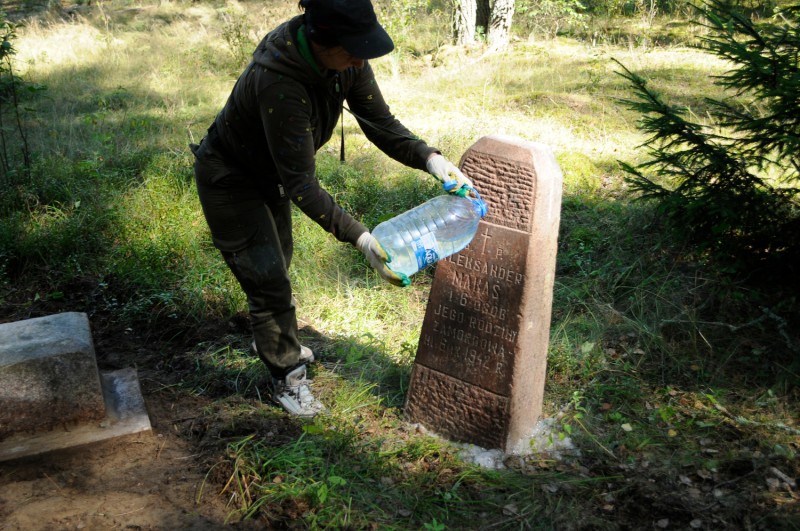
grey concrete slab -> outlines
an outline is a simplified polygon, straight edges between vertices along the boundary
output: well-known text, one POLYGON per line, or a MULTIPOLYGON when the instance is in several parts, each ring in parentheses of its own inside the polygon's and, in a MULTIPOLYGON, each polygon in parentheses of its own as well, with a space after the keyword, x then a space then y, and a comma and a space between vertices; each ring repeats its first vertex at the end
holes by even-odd
POLYGON ((106 413, 88 318, 84 313, 69 312, 9 323, 0 324, 0 440, 16 433, 32 433, 52 429, 58 426, 103 419, 106 413))
POLYGON ((88 444, 123 436, 152 430, 139 384, 136 369, 124 369, 101 374, 102 392, 108 414, 102 420, 86 422, 71 426, 60 426, 48 431, 34 434, 19 433, 0 441, 0 462, 88 444))

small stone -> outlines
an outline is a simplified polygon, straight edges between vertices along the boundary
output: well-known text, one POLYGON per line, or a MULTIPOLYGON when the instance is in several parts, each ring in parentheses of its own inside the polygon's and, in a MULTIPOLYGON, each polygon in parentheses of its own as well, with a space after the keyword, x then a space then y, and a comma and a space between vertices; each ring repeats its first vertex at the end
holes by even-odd
POLYGON ((775 492, 780 488, 781 484, 780 480, 779 479, 770 477, 765 479, 769 490, 771 492, 775 492))

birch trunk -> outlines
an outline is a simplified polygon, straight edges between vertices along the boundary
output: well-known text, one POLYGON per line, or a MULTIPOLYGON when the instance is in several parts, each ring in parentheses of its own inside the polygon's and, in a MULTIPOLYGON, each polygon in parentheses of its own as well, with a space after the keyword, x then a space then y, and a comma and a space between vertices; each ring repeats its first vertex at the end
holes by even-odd
POLYGON ((494 0, 487 32, 488 43, 491 49, 496 50, 504 48, 509 44, 510 32, 515 6, 515 0, 494 0))

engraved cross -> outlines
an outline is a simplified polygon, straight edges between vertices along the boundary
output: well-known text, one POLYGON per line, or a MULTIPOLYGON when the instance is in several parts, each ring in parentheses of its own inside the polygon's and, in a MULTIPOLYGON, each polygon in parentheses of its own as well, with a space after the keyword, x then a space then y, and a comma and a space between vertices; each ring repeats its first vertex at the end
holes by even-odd
POLYGON ((481 250, 481 254, 486 254, 486 246, 488 242, 492 237, 489 233, 488 231, 488 227, 485 227, 484 233, 480 234, 480 235, 483 239, 483 244, 481 250))

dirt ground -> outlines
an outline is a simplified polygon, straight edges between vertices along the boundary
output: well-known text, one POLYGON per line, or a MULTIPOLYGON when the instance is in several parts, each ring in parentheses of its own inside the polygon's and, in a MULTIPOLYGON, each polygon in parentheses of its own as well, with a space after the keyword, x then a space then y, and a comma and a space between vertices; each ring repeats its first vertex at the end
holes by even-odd
MULTIPOLYGON (((228 512, 224 501, 211 486, 205 486, 210 492, 198 497, 204 482, 204 471, 191 443, 184 440, 171 429, 168 410, 152 415, 154 423, 152 432, 118 439, 86 447, 3 465, 0 481, 0 529, 18 530, 115 529, 149 530, 154 529, 186 529, 213 530, 222 527, 228 512)), ((155 401, 150 395, 147 406, 153 406, 155 401)))
MULTIPOLYGON (((259 402, 253 391, 238 393, 208 379, 202 393, 178 382, 195 377, 198 344, 223 345, 237 342, 245 346, 249 333, 246 316, 240 315, 231 320, 190 325, 168 317, 157 323, 115 323, 110 313, 94 297, 94 282, 68 287, 66 299, 32 301, 22 293, 16 303, 8 296, 0 307, 0 322, 9 322, 67 311, 85 311, 89 314, 99 369, 105 371, 136 367, 153 430, 87 446, 0 464, 0 530, 30 530, 111 529, 144 530, 284 529, 301 520, 297 507, 269 507, 276 519, 239 521, 235 515, 236 502, 224 488, 233 470, 227 457, 228 444, 253 434, 278 447, 297 439, 302 431, 300 424, 259 402), (243 403, 269 409, 277 414, 229 414, 243 403)), ((800 463, 772 458, 741 449, 742 459, 726 461, 717 472, 677 468, 668 463, 630 460, 610 461, 587 455, 557 466, 584 471, 588 480, 593 477, 618 478, 606 488, 599 484, 595 499, 586 499, 586 509, 609 529, 798 529, 800 499, 794 479, 800 477, 800 463)), ((507 464, 524 474, 537 475, 555 464, 528 460, 507 464)), ((755 445, 733 424, 728 438, 735 448, 755 445)), ((307 326, 300 332, 319 353, 325 340, 307 326)), ((560 484, 552 496, 574 496, 571 484, 560 484)), ((593 529, 592 525, 570 522, 566 528, 593 529)), ((237 408, 250 413, 254 408, 237 408)))
MULTIPOLYGON (((204 338, 195 336, 176 339, 168 330, 161 330, 174 337, 167 341, 109 325, 103 315, 89 317, 100 371, 136 366, 152 427, 151 431, 75 448, 0 464, 0 530, 53 530, 86 529, 172 530, 176 529, 211 530, 223 528, 260 529, 264 525, 229 520, 234 508, 221 492, 227 479, 224 456, 227 443, 241 435, 255 431, 269 435, 277 444, 297 436, 299 428, 288 419, 257 419, 231 429, 231 423, 213 413, 214 396, 198 397, 177 389, 175 384, 190 361, 180 352, 203 339, 218 339, 245 326, 244 319, 203 327, 204 338)), ((64 304, 41 303, 35 306, 0 308, 0 323, 66 311, 82 311, 64 304)))

